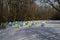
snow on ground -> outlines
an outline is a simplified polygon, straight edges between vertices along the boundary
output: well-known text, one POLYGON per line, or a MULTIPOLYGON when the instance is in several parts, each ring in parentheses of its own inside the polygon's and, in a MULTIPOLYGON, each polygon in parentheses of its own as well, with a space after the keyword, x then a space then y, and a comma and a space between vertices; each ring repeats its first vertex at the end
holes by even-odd
POLYGON ((0 34, 0 40, 60 40, 60 27, 58 28, 59 27, 56 28, 52 27, 54 28, 50 27, 49 28, 47 27, 35 27, 31 28, 9 28, 2 30, 4 31, 0 30, 1 31, 0 34), (57 31, 58 31, 58 32, 57 33, 57 31))
POLYGON ((0 30, 0 40, 60 40, 60 24, 58 23, 54 23, 56 24, 50 22, 46 23, 47 24, 43 27, 39 26, 30 27, 29 29, 29 27, 25 28, 19 28, 9 27, 5 29, 0 30))

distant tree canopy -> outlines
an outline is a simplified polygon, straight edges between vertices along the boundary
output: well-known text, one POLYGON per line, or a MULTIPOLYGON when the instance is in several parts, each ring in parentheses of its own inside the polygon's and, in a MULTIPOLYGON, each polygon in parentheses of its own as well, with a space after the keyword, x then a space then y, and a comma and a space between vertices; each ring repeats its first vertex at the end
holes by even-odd
MULTIPOLYGON (((51 0, 40 0, 40 2, 44 2, 47 3, 53 7, 53 8, 48 7, 42 8, 43 7, 38 7, 35 2, 37 0, 0 0, 0 20, 1 18, 0 22, 13 21, 19 21, 32 20, 44 20, 48 19, 48 20, 53 17, 53 14, 54 16, 56 11, 60 12, 60 7, 59 7, 54 6, 54 5, 51 0)), ((58 2, 59 6, 60 6, 60 0, 54 0, 54 2, 58 2)))

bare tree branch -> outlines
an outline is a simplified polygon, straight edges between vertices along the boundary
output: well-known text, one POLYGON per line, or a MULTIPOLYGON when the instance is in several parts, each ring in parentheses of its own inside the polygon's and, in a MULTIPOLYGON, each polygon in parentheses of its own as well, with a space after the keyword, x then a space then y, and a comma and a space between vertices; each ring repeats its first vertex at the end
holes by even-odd
POLYGON ((55 9, 59 12, 60 12, 60 10, 54 6, 54 4, 49 0, 47 1, 51 2, 47 4, 49 4, 55 9))

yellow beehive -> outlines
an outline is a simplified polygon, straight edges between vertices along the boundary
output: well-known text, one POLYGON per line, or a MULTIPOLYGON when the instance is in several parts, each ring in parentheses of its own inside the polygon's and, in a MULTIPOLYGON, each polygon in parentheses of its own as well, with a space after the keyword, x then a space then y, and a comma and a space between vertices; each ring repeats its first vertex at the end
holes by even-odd
POLYGON ((47 22, 45 20, 44 22, 45 26, 47 22))
POLYGON ((23 26, 27 25, 26 24, 26 22, 23 22, 23 26))
POLYGON ((19 25, 17 24, 15 24, 15 28, 19 28, 19 25))
POLYGON ((34 25, 37 25, 37 21, 34 21, 34 25))
POLYGON ((32 26, 32 22, 30 21, 28 21, 28 26, 31 27, 32 26))

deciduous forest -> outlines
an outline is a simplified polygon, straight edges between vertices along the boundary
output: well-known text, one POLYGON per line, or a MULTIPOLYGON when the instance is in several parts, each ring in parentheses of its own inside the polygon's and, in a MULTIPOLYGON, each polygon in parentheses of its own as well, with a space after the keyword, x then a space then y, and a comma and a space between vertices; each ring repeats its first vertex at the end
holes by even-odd
POLYGON ((27 21, 27 20, 60 20, 60 0, 55 0, 54 1, 53 0, 51 1, 51 0, 0 0, 0 22, 6 22, 6 21, 27 21), (37 1, 39 1, 41 4, 38 4, 38 2, 37 1), (55 5, 55 4, 57 4, 55 5), (42 4, 43 4, 43 5, 42 4), (42 5, 42 6, 41 6, 42 5))

